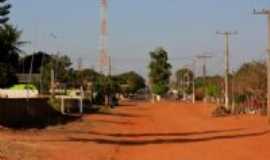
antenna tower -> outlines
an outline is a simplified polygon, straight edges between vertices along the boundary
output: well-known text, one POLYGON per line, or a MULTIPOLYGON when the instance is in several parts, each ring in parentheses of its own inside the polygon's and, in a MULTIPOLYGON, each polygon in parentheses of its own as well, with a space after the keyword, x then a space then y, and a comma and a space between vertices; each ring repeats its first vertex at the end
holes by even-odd
POLYGON ((107 46, 108 32, 108 18, 107 14, 108 6, 108 0, 100 0, 101 4, 101 16, 100 33, 100 53, 99 64, 100 72, 107 75, 109 71, 109 63, 108 50, 107 46))

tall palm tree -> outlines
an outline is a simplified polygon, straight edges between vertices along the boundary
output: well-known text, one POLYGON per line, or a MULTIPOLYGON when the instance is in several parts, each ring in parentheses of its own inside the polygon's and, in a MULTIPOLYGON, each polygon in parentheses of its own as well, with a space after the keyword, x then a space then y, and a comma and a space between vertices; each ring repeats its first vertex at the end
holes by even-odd
POLYGON ((16 68, 18 64, 19 55, 24 52, 19 48, 22 46, 27 42, 23 41, 20 41, 21 36, 22 32, 15 27, 14 26, 5 24, 4 27, 0 28, 0 63, 10 64, 12 67, 16 68))
POLYGON ((12 4, 6 4, 4 3, 8 0, 0 0, 0 25, 6 24, 6 22, 10 19, 6 16, 11 12, 9 11, 12 6, 10 5, 12 4))

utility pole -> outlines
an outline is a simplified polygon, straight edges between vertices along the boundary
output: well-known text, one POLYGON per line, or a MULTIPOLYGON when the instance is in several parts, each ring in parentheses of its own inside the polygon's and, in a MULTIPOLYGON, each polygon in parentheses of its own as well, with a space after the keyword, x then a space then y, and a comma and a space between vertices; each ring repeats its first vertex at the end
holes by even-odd
POLYGON ((192 101, 194 105, 196 102, 196 88, 195 84, 196 76, 196 59, 193 60, 192 68, 193 72, 192 87, 192 92, 193 96, 192 94, 192 101))
POLYGON ((55 95, 55 76, 54 69, 51 69, 51 94, 53 98, 55 95))
POLYGON ((202 61, 202 69, 203 83, 204 87, 203 87, 205 98, 207 94, 206 86, 207 84, 206 75, 207 77, 207 60, 211 58, 212 58, 212 56, 206 55, 202 54, 204 55, 200 55, 196 56, 197 59, 201 61, 202 61))
MULTIPOLYGON (((55 83, 56 73, 55 73, 57 69, 57 67, 55 67, 57 62, 56 62, 57 60, 56 59, 58 58, 59 52, 57 51, 58 49, 57 45, 56 47, 56 55, 53 55, 53 59, 51 60, 52 64, 52 67, 50 71, 50 76, 51 80, 50 84, 51 92, 51 96, 54 97, 55 95, 55 85, 56 87, 55 83)), ((57 37, 54 33, 49 33, 51 34, 49 36, 56 41, 55 42, 56 44, 57 37)))
POLYGON ((267 57, 267 109, 269 123, 270 121, 270 9, 263 9, 260 11, 256 11, 254 8, 253 13, 256 15, 266 15, 268 20, 268 40, 267 57))
POLYGON ((222 32, 218 32, 217 30, 216 34, 220 35, 224 35, 225 37, 225 64, 224 68, 225 72, 225 91, 224 95, 225 99, 225 108, 228 110, 230 110, 229 103, 229 36, 235 35, 238 34, 235 30, 235 32, 228 32, 230 31, 222 32))
MULTIPOLYGON (((180 87, 182 92, 183 98, 182 98, 185 102, 187 99, 187 89, 193 84, 192 80, 193 82, 192 76, 191 78, 189 72, 184 73, 181 77, 180 75, 180 85, 179 89, 180 87)), ((193 64, 186 64, 188 65, 184 65, 183 68, 185 68, 191 71, 192 72, 193 72, 193 68, 192 70, 193 64)))
POLYGON ((108 61, 109 65, 109 76, 113 75, 112 74, 112 65, 111 56, 108 56, 108 59, 109 63, 108 61))
POLYGON ((81 71, 83 67, 83 61, 81 57, 80 57, 77 59, 77 63, 78 71, 81 71))

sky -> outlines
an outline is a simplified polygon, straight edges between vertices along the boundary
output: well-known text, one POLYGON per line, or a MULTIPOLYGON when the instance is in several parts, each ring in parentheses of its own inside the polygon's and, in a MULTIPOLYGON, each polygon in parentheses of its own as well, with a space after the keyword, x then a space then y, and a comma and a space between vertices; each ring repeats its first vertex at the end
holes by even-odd
MULTIPOLYGON (((108 13, 109 21, 109 32, 108 43, 109 53, 112 58, 112 69, 113 73, 117 74, 125 71, 134 70, 146 77, 148 72, 147 67, 149 60, 149 52, 153 50, 157 47, 164 47, 168 52, 170 61, 173 65, 173 72, 177 69, 191 64, 190 58, 199 55, 206 53, 213 56, 208 62, 208 74, 223 74, 224 37, 216 34, 216 31, 233 31, 237 30, 239 34, 230 38, 230 58, 231 70, 236 70, 242 63, 254 60, 263 60, 266 54, 267 38, 267 22, 265 16, 256 16, 252 14, 253 8, 261 9, 264 8, 270 8, 270 0, 109 0, 109 9, 108 13)), ((9 0, 13 5, 11 12, 11 23, 15 25, 23 31, 22 40, 32 42, 23 48, 28 53, 41 50, 50 53, 55 53, 59 51, 64 54, 70 56, 75 66, 79 58, 82 58, 83 67, 97 68, 97 62, 99 54, 99 50, 100 0, 9 0), (54 40, 49 34, 53 34, 58 37, 54 40)), ((197 69, 197 74, 201 74, 201 70, 197 69)), ((202 63, 198 63, 198 69, 202 63)))

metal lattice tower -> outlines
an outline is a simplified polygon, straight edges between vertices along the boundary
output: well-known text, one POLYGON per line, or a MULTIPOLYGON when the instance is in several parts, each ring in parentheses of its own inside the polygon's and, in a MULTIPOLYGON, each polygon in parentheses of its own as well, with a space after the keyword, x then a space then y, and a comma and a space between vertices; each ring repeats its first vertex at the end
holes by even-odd
POLYGON ((108 34, 108 18, 107 14, 108 6, 108 0, 100 0, 101 4, 101 13, 100 36, 100 51, 99 64, 100 72, 106 74, 108 74, 109 66, 109 60, 107 44, 108 34))

